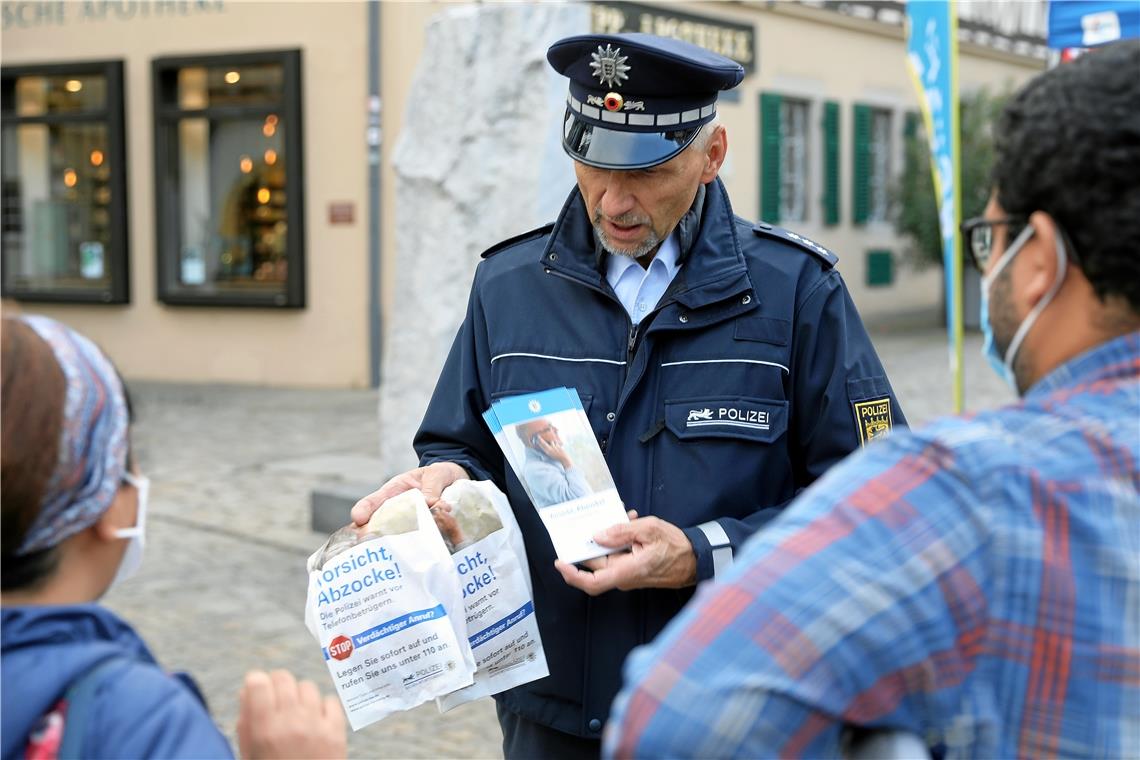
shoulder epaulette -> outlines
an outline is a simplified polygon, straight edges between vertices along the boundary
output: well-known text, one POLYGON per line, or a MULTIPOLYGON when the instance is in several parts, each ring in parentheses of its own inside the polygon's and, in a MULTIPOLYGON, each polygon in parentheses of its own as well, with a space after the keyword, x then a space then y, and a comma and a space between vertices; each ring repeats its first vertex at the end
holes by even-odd
POLYGON ((826 270, 835 267, 839 259, 833 252, 814 241, 783 228, 760 221, 753 226, 753 232, 758 236, 774 238, 790 243, 806 251, 822 261, 826 270))
POLYGON ((481 254, 481 258, 487 258, 518 243, 531 239, 539 237, 548 233, 552 230, 555 224, 553 221, 542 226, 504 240, 490 247, 481 254))

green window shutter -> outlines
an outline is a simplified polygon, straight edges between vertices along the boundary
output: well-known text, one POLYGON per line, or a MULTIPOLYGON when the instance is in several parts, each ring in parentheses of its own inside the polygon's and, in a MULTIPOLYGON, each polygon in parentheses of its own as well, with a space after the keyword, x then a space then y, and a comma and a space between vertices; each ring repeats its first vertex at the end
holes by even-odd
POLYGON ((921 118, 918 112, 912 111, 906 111, 904 118, 904 138, 909 140, 918 136, 921 123, 921 118))
POLYGON ((853 191, 852 195, 853 219, 854 224, 862 224, 867 221, 870 211, 871 134, 871 107, 857 103, 854 107, 853 158, 853 191))
POLYGON ((881 249, 866 251, 866 284, 870 287, 880 287, 893 285, 894 275, 893 256, 891 250, 881 249))
POLYGON ((780 125, 781 95, 762 93, 760 97, 761 143, 760 147, 761 169, 760 215, 762 219, 775 223, 779 223, 781 175, 781 130, 780 125))
POLYGON ((837 101, 826 101, 824 104, 822 129, 824 142, 823 158, 824 158, 823 218, 825 225, 838 225, 840 220, 840 109, 837 101))

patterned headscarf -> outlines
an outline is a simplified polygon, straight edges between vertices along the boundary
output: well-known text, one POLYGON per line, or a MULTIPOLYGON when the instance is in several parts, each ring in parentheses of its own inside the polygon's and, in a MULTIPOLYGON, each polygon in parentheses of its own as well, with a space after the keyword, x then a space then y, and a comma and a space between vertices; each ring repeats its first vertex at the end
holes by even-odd
POLYGON ((66 394, 57 462, 38 513, 16 554, 23 555, 53 546, 94 524, 111 505, 126 469, 128 413, 123 388, 111 362, 90 340, 57 321, 41 316, 22 316, 23 320, 50 346, 66 379, 66 394))

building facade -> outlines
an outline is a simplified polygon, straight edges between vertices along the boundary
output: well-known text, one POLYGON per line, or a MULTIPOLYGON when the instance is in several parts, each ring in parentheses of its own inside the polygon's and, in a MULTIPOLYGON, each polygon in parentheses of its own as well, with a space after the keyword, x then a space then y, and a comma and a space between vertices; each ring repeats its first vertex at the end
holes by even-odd
MULTIPOLYGON (((455 35, 487 14, 526 13, 520 6, 426 3, 259 3, 230 0, 109 0, 78 2, 4 0, 0 72, 2 76, 2 264, 4 310, 44 312, 82 329, 106 348, 129 379, 367 388, 387 376, 382 345, 395 331, 415 331, 419 317, 400 306, 400 287, 437 281, 448 296, 441 332, 457 325, 477 252, 438 272, 430 249, 399 255, 401 224, 417 223, 397 194, 419 186, 400 181, 394 159, 420 136, 405 131, 408 120, 446 92, 438 128, 447 130, 446 114, 462 96, 431 77, 433 60, 424 60, 425 37, 443 15, 455 35)), ((904 246, 891 225, 891 189, 901 169, 903 134, 918 102, 904 62, 903 4, 888 2, 699 2, 651 4, 599 2, 581 6, 577 31, 645 31, 682 37, 736 58, 748 71, 744 83, 721 100, 720 115, 731 139, 723 175, 738 215, 777 222, 836 251, 854 298, 867 319, 939 307, 941 271, 916 272, 901 263, 904 246)), ((1045 67, 1043 3, 962 3, 960 70, 961 91, 1012 89, 1045 67)), ((515 73, 510 60, 488 60, 482 52, 469 66, 489 65, 507 93, 515 73)), ((554 197, 570 191, 569 168, 550 181, 554 197)), ((546 220, 519 213, 515 233, 546 220)), ((444 347, 431 344, 427 353, 441 363, 444 347)), ((493 230, 497 236, 517 220, 508 218, 493 230)), ((515 28, 499 19, 496 34, 515 28)))

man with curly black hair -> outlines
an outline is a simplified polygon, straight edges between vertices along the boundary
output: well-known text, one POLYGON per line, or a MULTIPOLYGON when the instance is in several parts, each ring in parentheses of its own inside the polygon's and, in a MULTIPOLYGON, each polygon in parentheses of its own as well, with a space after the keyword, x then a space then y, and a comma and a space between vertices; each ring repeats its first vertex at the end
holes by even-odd
POLYGON ((1022 397, 1016 404, 969 418, 947 418, 913 432, 900 432, 844 461, 809 489, 777 521, 750 541, 725 582, 706 587, 651 645, 631 655, 606 737, 606 753, 621 756, 836 756, 845 728, 900 731, 956 757, 1135 756, 1140 730, 1140 436, 1140 40, 1111 45, 1039 76, 1012 98, 999 121, 993 195, 983 217, 962 225, 972 259, 982 272, 986 356, 1022 397))
POLYGON ((997 127, 994 193, 983 217, 963 224, 974 263, 985 275, 983 302, 999 307, 984 324, 987 355, 1001 374, 1022 393, 1051 369, 1109 337, 1136 330, 1140 323, 1140 169, 1140 107, 1136 95, 1140 82, 1140 40, 1115 45, 1034 79, 1008 102, 997 127), (1012 298, 1016 272, 1036 274, 1035 287, 1012 298), (992 249, 1006 252, 991 268, 986 266, 992 249), (1025 245, 1019 266, 1006 267, 1025 245), (1042 323, 1029 341, 1030 330, 1038 320, 1042 323), (1045 310, 1056 299, 1056 308, 1045 310))

